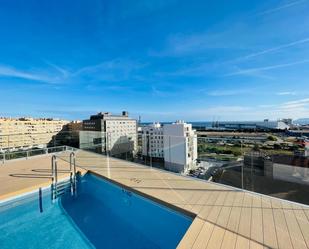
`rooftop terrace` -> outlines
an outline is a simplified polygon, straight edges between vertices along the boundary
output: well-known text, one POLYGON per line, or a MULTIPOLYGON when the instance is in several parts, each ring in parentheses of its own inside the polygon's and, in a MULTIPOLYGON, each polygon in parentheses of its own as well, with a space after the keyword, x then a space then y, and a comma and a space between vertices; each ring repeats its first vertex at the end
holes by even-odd
MULTIPOLYGON (((309 248, 309 206, 299 204, 238 189, 210 182, 182 176, 145 166, 84 151, 79 149, 76 153, 76 164, 80 169, 90 171, 96 174, 169 206, 196 217, 177 248, 298 248, 309 248)), ((41 186, 48 186, 51 182, 51 155, 44 155, 25 159, 11 160, 0 166, 0 200, 35 189, 41 186)), ((65 177, 65 168, 68 164, 69 158, 68 152, 57 153, 59 170, 63 170, 61 177, 65 177)))

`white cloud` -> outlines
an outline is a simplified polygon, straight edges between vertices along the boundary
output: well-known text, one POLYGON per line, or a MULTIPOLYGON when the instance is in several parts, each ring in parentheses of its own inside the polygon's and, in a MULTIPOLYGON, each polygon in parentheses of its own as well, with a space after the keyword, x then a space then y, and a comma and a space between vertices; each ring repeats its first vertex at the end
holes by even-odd
POLYGON ((270 9, 264 11, 257 14, 258 15, 265 15, 269 14, 289 8, 294 6, 300 4, 307 2, 309 0, 297 0, 299 1, 294 1, 277 7, 270 9))
POLYGON ((297 65, 309 63, 309 59, 305 59, 307 60, 303 60, 295 61, 290 63, 286 63, 269 66, 263 67, 261 67, 239 70, 238 71, 227 74, 225 76, 243 75, 248 75, 253 74, 253 76, 256 72, 260 72, 267 71, 275 69, 288 67, 297 65))
POLYGON ((132 72, 137 70, 145 66, 146 65, 136 61, 117 58, 119 59, 115 59, 107 61, 106 61, 93 65, 88 66, 81 68, 72 74, 72 77, 82 77, 84 76, 93 78, 97 80, 117 81, 121 81, 126 79, 129 78, 132 72))
POLYGON ((264 113, 266 116, 267 114, 271 117, 281 118, 284 117, 288 117, 296 119, 297 118, 309 117, 309 98, 306 98, 302 99, 284 102, 278 105, 266 106, 265 107, 258 110, 259 113, 264 113))
POLYGON ((213 120, 214 118, 218 120, 238 120, 236 121, 245 120, 262 120, 268 118, 272 120, 276 120, 282 118, 293 118, 293 119, 309 117, 309 98, 304 98, 296 100, 289 101, 277 104, 261 104, 256 106, 250 105, 250 103, 246 106, 235 106, 231 105, 221 106, 213 106, 203 109, 193 111, 189 114, 192 116, 192 120, 198 117, 200 121, 201 120, 213 120))
POLYGON ((45 63, 50 66, 58 72, 64 77, 66 78, 66 77, 70 76, 70 72, 59 66, 50 62, 45 60, 45 63))
POLYGON ((309 98, 306 98, 302 99, 293 101, 289 101, 282 104, 280 107, 284 109, 290 109, 302 107, 308 106, 309 108, 309 98))
POLYGON ((235 59, 230 61, 226 61, 229 63, 232 62, 236 62, 239 61, 253 58, 258 56, 267 54, 281 50, 299 45, 304 44, 309 42, 309 37, 302 39, 292 42, 281 45, 267 49, 257 52, 246 55, 235 59))
POLYGON ((33 80, 37 81, 48 82, 48 83, 53 81, 53 78, 49 77, 48 75, 42 74, 32 73, 24 71, 19 70, 12 67, 4 66, 0 66, 0 76, 4 77, 8 77, 21 78, 29 80, 33 80))
POLYGON ((248 93, 252 92, 252 91, 248 89, 244 89, 240 90, 235 89, 233 90, 216 90, 208 92, 208 95, 213 96, 228 96, 239 95, 248 93))
POLYGON ((132 72, 141 68, 146 65, 135 61, 123 59, 115 59, 113 60, 107 61, 94 65, 87 66, 79 69, 75 71, 69 71, 63 68, 48 61, 44 60, 45 63, 51 67, 44 70, 39 69, 32 69, 31 72, 17 69, 13 67, 4 65, 0 66, 0 77, 11 77, 18 78, 52 84, 64 84, 80 82, 90 82, 91 80, 116 81, 121 81, 129 78, 130 77, 137 81, 140 79, 137 79, 138 75, 131 75, 132 72))
POLYGON ((235 23, 231 26, 230 22, 227 22, 219 26, 216 30, 211 31, 207 31, 196 33, 178 33, 170 34, 167 38, 166 42, 163 48, 159 51, 155 50, 156 51, 151 50, 149 53, 150 56, 156 56, 161 57, 168 56, 172 57, 185 56, 200 55, 200 53, 210 50, 217 49, 227 49, 246 50, 248 45, 241 41, 245 41, 252 36, 248 32, 244 32, 247 30, 247 26, 243 22, 239 23, 235 23), (239 34, 236 40, 235 38, 235 34, 239 34))
POLYGON ((286 91, 282 92, 278 92, 275 94, 281 96, 288 95, 297 95, 297 92, 289 91, 286 91))

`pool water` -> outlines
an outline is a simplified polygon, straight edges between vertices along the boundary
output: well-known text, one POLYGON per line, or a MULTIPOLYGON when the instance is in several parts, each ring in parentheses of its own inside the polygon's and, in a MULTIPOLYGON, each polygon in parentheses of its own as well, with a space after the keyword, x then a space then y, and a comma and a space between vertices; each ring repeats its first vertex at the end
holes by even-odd
POLYGON ((89 173, 80 179, 78 186, 77 197, 72 197, 69 193, 63 196, 53 203, 51 199, 50 190, 43 191, 42 204, 42 209, 40 213, 38 193, 34 194, 5 203, 0 204, 0 249, 29 248, 35 249, 42 248, 49 248, 82 249, 87 248, 142 249, 175 248, 192 222, 192 218, 163 206, 89 173))

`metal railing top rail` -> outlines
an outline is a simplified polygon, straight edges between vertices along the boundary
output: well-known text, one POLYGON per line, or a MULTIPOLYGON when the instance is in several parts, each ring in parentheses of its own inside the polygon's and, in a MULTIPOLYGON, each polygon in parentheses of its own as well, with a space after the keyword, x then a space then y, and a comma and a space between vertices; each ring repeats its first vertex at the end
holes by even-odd
POLYGON ((0 153, 0 160, 2 160, 2 162, 9 160, 11 160, 23 158, 27 158, 32 156, 36 156, 58 152, 66 151, 68 146, 64 146, 66 145, 62 146, 56 146, 52 147, 27 150, 17 151, 13 151, 7 152, 9 151, 1 152, 0 153), (26 155, 24 156, 14 158, 8 157, 13 155, 26 155), (41 151, 44 153, 38 154, 32 154, 32 152, 39 152, 37 151, 41 151))
MULTIPOLYGON (((50 135, 51 134, 56 134, 61 133, 64 131, 54 132, 47 132, 49 131, 45 132, 31 133, 33 132, 26 133, 28 132, 20 133, 14 133, 4 134, 0 134, 0 137, 15 136, 23 136, 38 135, 42 135, 46 134, 50 135)), ((71 131, 66 131, 69 132, 71 131)))
MULTIPOLYGON (((119 133, 117 132, 113 132, 95 131, 78 130, 74 131, 68 131, 50 132, 30 133, 20 133, 4 134, 0 134, 0 137, 17 136, 24 136, 43 135, 59 135, 59 136, 63 135, 72 134, 76 135, 76 133, 92 134, 107 135, 111 135, 115 134, 119 135, 119 133)), ((144 136, 160 136, 165 137, 169 136, 174 137, 184 137, 180 135, 167 135, 151 133, 148 134, 144 133, 139 133, 136 129, 136 132, 132 133, 126 133, 125 135, 129 136, 138 135, 138 134, 144 136)))

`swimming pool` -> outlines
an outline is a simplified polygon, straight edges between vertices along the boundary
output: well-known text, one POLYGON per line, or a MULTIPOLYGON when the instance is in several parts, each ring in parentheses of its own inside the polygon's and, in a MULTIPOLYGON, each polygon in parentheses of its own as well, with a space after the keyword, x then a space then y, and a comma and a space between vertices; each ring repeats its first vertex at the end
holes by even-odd
POLYGON ((69 194, 64 195, 53 203, 50 196, 50 189, 42 191, 41 207, 39 202, 38 193, 34 193, 0 204, 0 249, 27 248, 63 248, 70 249, 99 248, 142 249, 175 248, 192 222, 192 218, 125 189, 90 173, 88 173, 79 180, 77 193, 77 197, 73 197, 69 194))

